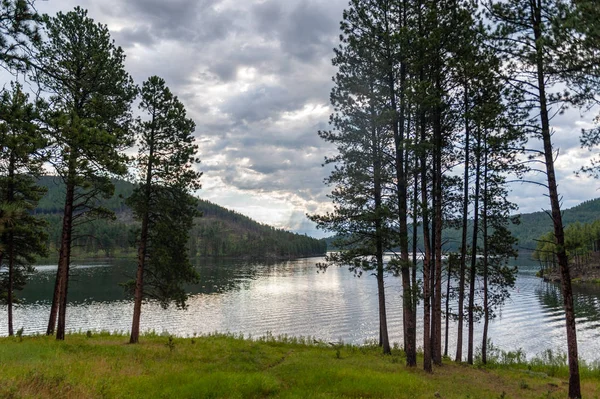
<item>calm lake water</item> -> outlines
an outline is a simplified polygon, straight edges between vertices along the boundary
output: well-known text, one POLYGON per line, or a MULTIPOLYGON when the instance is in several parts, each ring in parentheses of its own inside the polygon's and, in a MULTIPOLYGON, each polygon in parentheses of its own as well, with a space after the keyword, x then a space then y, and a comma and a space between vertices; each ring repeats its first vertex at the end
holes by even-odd
MULTIPOLYGON (((166 332, 181 336, 217 332, 241 333, 255 337, 271 333, 275 335, 308 336, 323 340, 360 344, 378 338, 376 278, 365 274, 359 279, 344 268, 331 268, 324 273, 318 273, 315 264, 323 258, 308 258, 275 263, 232 260, 201 260, 197 266, 201 276, 201 284, 189 287, 190 297, 188 310, 162 309, 157 303, 145 303, 142 309, 142 331, 166 332)), ((509 299, 490 326, 489 335, 494 345, 504 350, 516 350, 520 348, 531 358, 547 349, 565 351, 565 332, 561 298, 558 285, 544 282, 535 276, 538 266, 531 261, 520 259, 516 286, 509 299)), ((133 304, 118 284, 134 276, 135 266, 130 260, 117 262, 74 265, 70 281, 67 326, 70 331, 104 330, 126 332, 130 329, 133 304)), ((56 266, 38 266, 38 272, 20 295, 23 301, 14 310, 15 328, 24 328, 24 334, 45 333, 56 266)), ((600 361, 600 286, 574 285, 580 356, 588 362, 600 361)), ((389 276, 386 281, 389 330, 392 342, 402 342, 401 284, 399 278, 389 276)), ((4 307, 0 313, 0 335, 7 335, 7 313, 4 307)), ((450 323, 450 353, 454 352, 455 322, 450 323)), ((480 346, 481 326, 477 326, 476 346, 480 346)))

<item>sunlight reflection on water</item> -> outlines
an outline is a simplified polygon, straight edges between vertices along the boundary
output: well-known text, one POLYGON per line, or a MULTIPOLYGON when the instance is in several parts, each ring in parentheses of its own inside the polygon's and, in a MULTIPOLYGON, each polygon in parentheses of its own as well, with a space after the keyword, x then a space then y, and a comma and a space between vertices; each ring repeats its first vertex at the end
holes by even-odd
MULTIPOLYGON (((324 273, 317 273, 315 264, 323 258, 311 258, 277 263, 256 263, 240 261, 218 261, 202 260, 198 268, 201 275, 201 284, 189 288, 191 294, 186 311, 173 308, 165 310, 152 301, 143 305, 141 331, 167 332, 181 336, 216 332, 231 332, 258 337, 270 332, 275 335, 310 336, 328 342, 342 340, 348 343, 360 344, 378 338, 376 279, 367 274, 358 279, 344 268, 331 268, 324 273)), ((489 334, 495 346, 505 350, 523 349, 529 358, 547 349, 560 350, 564 347, 565 338, 562 302, 557 285, 544 282, 533 275, 533 266, 523 266, 511 296, 490 326, 489 334)), ((70 303, 67 312, 67 326, 70 331, 103 330, 129 332, 133 308, 132 302, 118 285, 133 275, 135 267, 131 262, 85 264, 74 267, 69 292, 70 303)), ((42 265, 22 294, 23 302, 15 307, 15 328, 23 327, 25 334, 45 333, 56 266, 42 265)), ((581 358, 587 361, 600 360, 600 289, 596 287, 576 287, 575 300, 578 311, 578 335, 581 358)), ((389 333, 393 342, 402 342, 401 284, 399 279, 389 276, 386 282, 389 333)), ((6 310, 0 312, 0 335, 7 335, 6 310)), ((456 324, 450 322, 450 353, 454 352, 456 324)), ((480 346, 481 325, 476 326, 476 346, 480 346)), ((417 328, 422 331, 422 321, 417 328)))

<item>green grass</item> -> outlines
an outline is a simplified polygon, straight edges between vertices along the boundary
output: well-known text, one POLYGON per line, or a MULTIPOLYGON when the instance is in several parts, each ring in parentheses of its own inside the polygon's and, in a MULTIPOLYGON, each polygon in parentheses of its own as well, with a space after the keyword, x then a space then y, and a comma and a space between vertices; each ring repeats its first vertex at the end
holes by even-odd
MULTIPOLYGON (((228 335, 213 335, 190 338, 174 338, 152 335, 143 336, 139 345, 128 345, 126 336, 103 333, 69 335, 64 343, 45 336, 0 338, 0 398, 324 398, 566 398, 566 373, 562 360, 553 365, 542 362, 522 363, 522 358, 500 366, 498 361, 489 366, 470 366, 448 362, 429 375, 418 368, 405 368, 403 353, 396 349, 392 355, 382 356, 377 345, 359 346, 318 344, 312 340, 268 336, 258 340, 250 340, 228 335)), ((583 381, 584 398, 600 398, 600 371, 586 368, 583 381)))

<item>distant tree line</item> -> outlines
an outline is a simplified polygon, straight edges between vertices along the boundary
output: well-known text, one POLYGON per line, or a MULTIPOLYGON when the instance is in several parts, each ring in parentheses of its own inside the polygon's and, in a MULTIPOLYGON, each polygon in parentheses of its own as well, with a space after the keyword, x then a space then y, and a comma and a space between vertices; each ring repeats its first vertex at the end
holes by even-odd
MULTIPOLYGON (((349 266, 358 276, 364 272, 376 275, 379 304, 380 342, 384 353, 390 353, 386 315, 385 279, 391 272, 402 279, 403 334, 407 365, 416 366, 417 302, 423 300, 423 340, 424 370, 431 372, 433 364, 441 365, 448 348, 449 293, 454 292, 458 303, 455 316, 458 322, 456 360, 463 361, 463 334, 467 335, 466 362, 474 363, 474 321, 483 319, 482 360, 486 363, 489 320, 507 297, 515 279, 515 269, 508 266, 508 259, 516 256, 515 239, 509 227, 517 205, 508 201, 508 181, 518 179, 545 187, 550 201, 549 213, 566 314, 567 344, 570 371, 569 398, 580 398, 577 343, 570 276, 555 165, 558 149, 553 141, 552 118, 570 106, 594 105, 597 101, 600 50, 599 9, 595 0, 439 0, 351 0, 343 15, 339 45, 332 63, 337 67, 330 99, 334 110, 330 118, 331 130, 318 132, 322 138, 336 146, 338 151, 325 162, 335 166, 326 183, 332 187, 333 212, 312 217, 319 227, 338 235, 333 245, 344 250, 329 255, 323 269, 331 265, 349 266), (443 256, 450 229, 459 230, 457 253, 443 256), (544 175, 544 182, 527 178, 529 171, 544 175), (442 340, 442 315, 446 313, 446 333, 442 340), (383 257, 386 251, 397 252, 389 262, 383 257), (422 274, 417 272, 417 263, 422 262, 422 274)), ((583 133, 582 144, 590 147, 600 143, 600 128, 583 133)), ((597 162, 585 171, 598 172, 597 162)))
MULTIPOLYGON (((513 215, 518 217, 520 223, 508 225, 508 229, 517 241, 515 247, 521 253, 527 253, 534 252, 538 246, 539 238, 552 230, 552 222, 546 213, 542 211, 513 215)), ((566 227, 577 223, 581 223, 585 224, 594 221, 600 217, 600 198, 584 201, 576 206, 563 211, 563 222, 566 227)), ((460 248, 462 230, 452 224, 448 223, 447 227, 444 227, 443 232, 444 239, 443 246, 443 252, 457 252, 460 248)), ((327 239, 328 247, 331 251, 336 249, 333 243, 336 238, 332 236, 327 239)), ((468 236, 472 236, 473 219, 469 218, 467 225, 468 236)), ((422 236, 418 234, 417 241, 417 248, 423 248, 422 236)), ((411 236, 413 225, 409 224, 408 229, 411 236)))
MULTIPOLYGON (((327 247, 326 241, 317 239, 259 223, 244 215, 227 209, 200 198, 197 202, 197 210, 203 216, 195 218, 195 222, 190 231, 187 247, 190 257, 284 258, 290 258, 325 254, 327 247)), ((101 201, 101 205, 115 213, 116 220, 97 220, 79 226, 73 242, 73 253, 76 258, 130 256, 134 253, 135 231, 139 226, 125 200, 131 195, 135 186, 127 181, 117 179, 112 181, 115 186, 115 192, 112 197, 101 201)), ((50 256, 57 253, 60 243, 61 222, 60 205, 64 200, 64 186, 57 177, 43 176, 37 182, 48 190, 39 202, 33 213, 47 222, 48 239, 47 243, 50 256)))
POLYGON ((190 248, 192 256, 216 256, 262 258, 288 258, 317 255, 323 255, 327 250, 326 240, 318 240, 311 237, 290 232, 254 222, 246 226, 235 223, 223 218, 216 218, 204 217, 195 224, 191 231, 191 237, 190 248))
MULTIPOLYGON (((568 225, 565 229, 565 247, 569 260, 570 268, 577 269, 595 268, 600 266, 600 218, 590 223, 582 223, 578 222, 568 225)), ((556 244, 552 238, 552 233, 548 232, 537 238, 537 247, 533 254, 533 258, 539 261, 541 265, 543 274, 556 270, 558 263, 556 254, 557 250, 556 244)))

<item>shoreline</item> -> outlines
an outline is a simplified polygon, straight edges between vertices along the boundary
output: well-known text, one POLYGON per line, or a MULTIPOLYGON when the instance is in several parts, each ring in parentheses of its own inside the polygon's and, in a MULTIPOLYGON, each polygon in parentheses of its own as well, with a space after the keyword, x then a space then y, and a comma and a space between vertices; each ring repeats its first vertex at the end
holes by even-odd
MULTIPOLYGON (((575 284, 600 284, 600 267, 595 267, 575 268, 571 268, 571 282, 575 284)), ((554 269, 549 271, 545 273, 541 270, 538 272, 537 276, 541 278, 546 282, 561 283, 561 278, 560 274, 558 270, 554 269)))
MULTIPOLYGON (((272 256, 268 255, 260 256, 198 256, 190 259, 192 262, 200 260, 231 260, 274 261, 285 261, 310 258, 315 257, 324 257, 326 253, 322 254, 310 254, 295 256, 272 256)), ((76 262, 103 261, 137 260, 137 253, 126 254, 127 255, 106 257, 107 256, 73 256, 71 260, 71 264, 76 264, 76 262)), ((58 258, 51 258, 38 259, 33 266, 46 265, 58 262, 58 258)))

